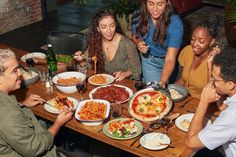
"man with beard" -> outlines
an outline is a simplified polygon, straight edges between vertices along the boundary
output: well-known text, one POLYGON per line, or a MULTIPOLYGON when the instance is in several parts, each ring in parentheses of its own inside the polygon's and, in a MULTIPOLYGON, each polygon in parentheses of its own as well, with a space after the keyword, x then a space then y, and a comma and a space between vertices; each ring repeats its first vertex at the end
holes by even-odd
POLYGON ((236 157, 236 121, 236 49, 230 48, 225 48, 220 54, 216 54, 212 62, 212 69, 210 81, 203 89, 198 107, 191 122, 191 123, 186 139, 186 145, 193 149, 198 149, 207 148, 212 150, 220 146, 223 146, 225 153, 227 157, 236 157), (208 106, 220 100, 223 95, 227 95, 227 98, 224 102, 227 106, 220 114, 216 120, 211 124, 204 127, 203 123, 208 106))

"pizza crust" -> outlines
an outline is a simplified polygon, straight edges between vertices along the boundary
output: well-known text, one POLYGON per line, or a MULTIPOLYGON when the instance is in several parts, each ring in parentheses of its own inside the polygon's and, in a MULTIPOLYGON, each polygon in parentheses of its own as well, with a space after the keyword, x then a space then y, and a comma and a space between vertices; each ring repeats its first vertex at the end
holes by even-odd
POLYGON ((130 115, 136 119, 140 120, 141 121, 154 121, 158 119, 162 118, 167 114, 168 114, 172 107, 172 100, 169 95, 168 96, 165 92, 159 91, 155 91, 155 90, 151 88, 149 89, 145 89, 138 92, 136 94, 129 103, 129 107, 128 107, 130 115), (166 98, 166 107, 159 113, 158 114, 158 115, 151 117, 145 117, 145 115, 142 116, 141 114, 137 114, 133 109, 133 105, 134 101, 136 98, 140 100, 140 99, 136 97, 139 96, 143 94, 144 93, 148 93, 152 92, 153 94, 153 91, 158 93, 159 92, 165 96, 166 98))

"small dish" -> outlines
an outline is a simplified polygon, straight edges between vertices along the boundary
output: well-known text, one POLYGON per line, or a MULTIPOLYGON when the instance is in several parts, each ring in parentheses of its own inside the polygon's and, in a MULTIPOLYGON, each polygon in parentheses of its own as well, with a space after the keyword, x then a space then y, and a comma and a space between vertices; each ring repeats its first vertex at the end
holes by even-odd
POLYGON ((89 76, 88 82, 93 85, 97 86, 101 86, 111 84, 114 80, 115 79, 112 75, 106 74, 97 74, 95 75, 94 75, 90 77, 89 76), (96 82, 94 81, 97 76, 97 78, 100 77, 105 78, 105 82, 101 82, 100 84, 100 82, 96 82))
POLYGON ((108 101, 100 99, 95 99, 91 100, 84 100, 79 103, 76 109, 75 114, 75 118, 83 124, 89 126, 94 126, 101 125, 106 118, 108 118, 110 110, 110 103, 108 101), (105 117, 103 119, 95 120, 85 120, 81 119, 79 114, 78 113, 87 102, 94 102, 101 103, 106 105, 106 110, 105 117))
MULTIPOLYGON (((49 103, 51 99, 47 101, 48 102, 43 105, 45 106, 43 106, 46 111, 54 114, 59 114, 60 112, 57 108, 52 105, 49 104, 49 103)), ((73 110, 74 109, 75 110, 76 109, 78 104, 79 104, 78 100, 72 97, 67 97, 69 100, 73 102, 74 106, 73 110)))
MULTIPOLYGON (((180 116, 175 120, 175 124, 179 129, 183 131, 188 132, 189 126, 194 115, 194 113, 187 113, 189 114, 184 114, 180 116)), ((208 125, 212 123, 211 122, 210 120, 206 120, 206 123, 204 124, 208 125)))
POLYGON ((24 62, 26 62, 26 56, 27 55, 27 57, 30 56, 32 56, 32 58, 40 60, 45 60, 46 59, 46 55, 44 53, 40 52, 34 52, 30 53, 27 53, 29 54, 24 55, 21 57, 21 61, 24 62))
POLYGON ((25 87, 26 87, 33 84, 39 80, 39 76, 38 74, 39 70, 37 68, 31 67, 25 67, 25 70, 26 68, 29 72, 26 71, 22 69, 21 71, 22 75, 22 86, 25 87))
POLYGON ((188 91, 182 86, 175 84, 169 84, 168 87, 167 87, 170 92, 172 99, 174 102, 178 102, 184 100, 188 95, 188 91))
POLYGON ((153 133, 149 133, 144 135, 145 136, 142 136, 140 140, 140 144, 145 148, 151 150, 160 150, 166 148, 167 148, 170 143, 170 138, 165 134, 154 132, 153 133))

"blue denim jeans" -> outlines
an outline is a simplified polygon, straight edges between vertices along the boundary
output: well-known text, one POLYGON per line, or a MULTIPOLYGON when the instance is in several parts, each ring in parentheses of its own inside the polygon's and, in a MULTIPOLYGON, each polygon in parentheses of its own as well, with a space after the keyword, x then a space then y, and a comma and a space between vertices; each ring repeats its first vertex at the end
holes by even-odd
POLYGON ((156 57, 150 55, 146 58, 145 56, 144 58, 142 54, 141 56, 142 70, 144 81, 144 82, 149 83, 147 82, 155 81, 159 82, 160 80, 160 79, 162 72, 165 60, 165 59, 156 58, 156 57))

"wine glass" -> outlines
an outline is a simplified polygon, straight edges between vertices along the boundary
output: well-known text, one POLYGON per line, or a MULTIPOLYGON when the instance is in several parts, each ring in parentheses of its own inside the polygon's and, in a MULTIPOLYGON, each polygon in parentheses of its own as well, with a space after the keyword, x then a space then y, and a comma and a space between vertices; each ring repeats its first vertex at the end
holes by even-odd
POLYGON ((33 55, 31 54, 27 54, 25 60, 26 58, 26 62, 29 67, 32 67, 34 64, 33 55))
POLYGON ((77 90, 79 91, 81 99, 80 97, 81 102, 83 99, 83 90, 85 89, 86 85, 85 86, 85 81, 83 81, 77 84, 76 85, 77 90))
POLYGON ((168 129, 173 126, 172 121, 170 118, 164 117, 160 119, 160 123, 161 125, 165 130, 165 132, 163 133, 167 134, 168 133, 168 129))
POLYGON ((143 80, 140 78, 136 79, 135 78, 135 83, 134 84, 137 91, 144 89, 146 85, 144 81, 143 83, 143 80))

